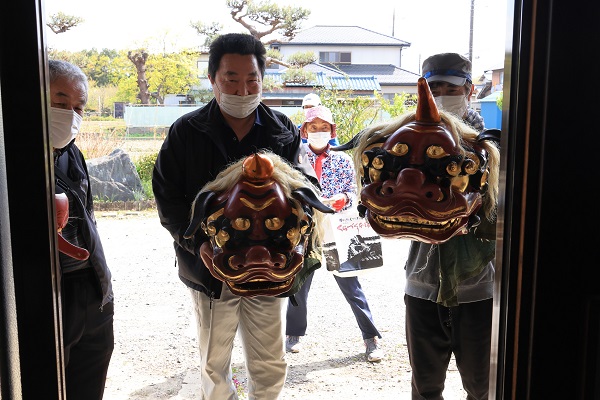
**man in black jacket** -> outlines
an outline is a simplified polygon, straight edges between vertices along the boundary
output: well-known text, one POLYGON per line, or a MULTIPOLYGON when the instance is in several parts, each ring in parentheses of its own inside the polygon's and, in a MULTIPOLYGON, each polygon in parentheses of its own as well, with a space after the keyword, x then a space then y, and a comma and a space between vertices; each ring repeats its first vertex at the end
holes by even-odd
MULTIPOLYGON (((212 400, 237 399, 236 389, 232 380, 231 359, 234 338, 238 330, 243 344, 248 374, 248 397, 265 400, 278 398, 285 381, 287 367, 284 357, 282 319, 283 298, 269 296, 241 297, 233 294, 221 281, 214 278, 199 256, 200 245, 209 239, 201 231, 190 239, 183 239, 189 223, 191 204, 200 189, 229 164, 260 149, 268 149, 293 164, 299 164, 301 140, 297 128, 289 118, 261 103, 262 85, 266 64, 266 51, 264 45, 250 34, 227 34, 219 37, 211 44, 209 55, 208 75, 216 97, 204 107, 183 116, 173 123, 158 155, 153 173, 153 188, 161 224, 172 234, 181 279, 191 292, 197 320, 201 363, 201 398, 212 400)), ((314 177, 309 165, 303 172, 314 177)))
POLYGON ((114 346, 113 321, 113 295, 110 271, 107 266, 100 238, 96 229, 89 175, 83 155, 74 143, 82 118, 88 95, 87 77, 78 67, 63 61, 49 60, 50 97, 50 133, 54 152, 56 193, 66 193, 69 205, 69 219, 59 233, 67 242, 87 250, 89 257, 73 257, 60 251, 59 256, 62 278, 62 308, 63 336, 67 398, 78 400, 100 400, 103 396, 107 372, 114 346))

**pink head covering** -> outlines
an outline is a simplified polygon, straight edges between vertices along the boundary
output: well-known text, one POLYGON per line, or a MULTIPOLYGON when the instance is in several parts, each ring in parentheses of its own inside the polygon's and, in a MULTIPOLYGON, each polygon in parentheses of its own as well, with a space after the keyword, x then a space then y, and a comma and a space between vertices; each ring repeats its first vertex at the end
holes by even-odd
POLYGON ((333 137, 335 137, 336 131, 336 125, 334 122, 331 110, 324 106, 321 105, 306 109, 305 110, 305 120, 301 127, 301 131, 305 130, 305 125, 311 122, 315 119, 318 118, 330 124, 333 137))

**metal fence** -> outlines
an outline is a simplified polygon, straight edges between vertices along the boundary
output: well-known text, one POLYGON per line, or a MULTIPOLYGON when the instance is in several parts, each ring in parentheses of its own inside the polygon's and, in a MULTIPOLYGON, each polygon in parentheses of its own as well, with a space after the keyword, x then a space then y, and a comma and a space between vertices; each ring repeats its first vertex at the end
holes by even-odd
POLYGON ((196 104, 192 105, 125 105, 124 110, 124 118, 127 129, 133 128, 156 127, 169 127, 175 120, 181 116, 204 106, 206 104, 196 104))

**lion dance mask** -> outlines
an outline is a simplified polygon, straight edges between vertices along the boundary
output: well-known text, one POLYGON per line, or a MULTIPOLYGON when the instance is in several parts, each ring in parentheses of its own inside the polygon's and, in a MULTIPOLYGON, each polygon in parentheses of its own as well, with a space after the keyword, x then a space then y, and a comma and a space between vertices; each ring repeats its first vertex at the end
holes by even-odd
POLYGON ((58 248, 60 252, 78 260, 85 260, 89 258, 89 252, 85 249, 72 244, 65 239, 62 234, 62 229, 67 225, 69 216, 69 203, 67 195, 64 193, 56 193, 55 196, 56 220, 57 224, 57 230, 58 248))
POLYGON ((481 222, 478 212, 482 207, 488 220, 495 217, 497 192, 499 153, 496 143, 499 139, 499 130, 488 130, 479 134, 454 116, 438 110, 426 80, 421 77, 418 82, 418 103, 416 112, 407 113, 390 122, 365 129, 347 144, 333 149, 340 150, 355 148, 354 159, 360 193, 359 213, 367 218, 372 228, 382 237, 410 239, 435 244, 444 242, 457 235, 465 234, 481 222), (486 198, 485 207, 483 197, 484 193, 486 198))
POLYGON ((313 209, 329 214, 334 211, 318 200, 317 190, 305 177, 277 155, 267 152, 252 155, 233 164, 219 174, 215 180, 207 184, 196 197, 192 206, 191 222, 184 236, 189 239, 200 229, 210 239, 201 245, 200 256, 214 277, 224 282, 234 294, 248 297, 260 295, 275 296, 289 291, 298 272, 302 269, 305 253, 322 216, 313 209))

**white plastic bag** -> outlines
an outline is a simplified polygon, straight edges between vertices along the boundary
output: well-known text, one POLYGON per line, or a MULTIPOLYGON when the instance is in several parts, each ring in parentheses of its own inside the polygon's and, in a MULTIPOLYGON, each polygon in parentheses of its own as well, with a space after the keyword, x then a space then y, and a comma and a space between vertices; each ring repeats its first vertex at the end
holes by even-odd
POLYGON ((371 228, 367 219, 359 217, 356 207, 341 212, 327 215, 325 223, 323 246, 323 261, 329 271, 336 275, 343 277, 356 276, 383 266, 382 246, 381 237, 371 228))

